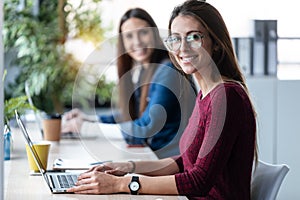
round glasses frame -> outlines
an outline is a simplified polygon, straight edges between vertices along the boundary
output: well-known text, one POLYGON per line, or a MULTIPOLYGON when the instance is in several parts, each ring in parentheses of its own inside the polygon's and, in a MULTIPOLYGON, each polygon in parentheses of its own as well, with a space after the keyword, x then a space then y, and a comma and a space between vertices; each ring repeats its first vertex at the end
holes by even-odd
POLYGON ((169 35, 164 41, 164 43, 167 49, 172 52, 176 52, 180 49, 183 40, 187 43, 189 47, 196 50, 200 48, 201 48, 203 41, 202 39, 206 36, 198 32, 191 32, 193 33, 189 33, 186 37, 181 37, 181 36, 177 34, 169 35))

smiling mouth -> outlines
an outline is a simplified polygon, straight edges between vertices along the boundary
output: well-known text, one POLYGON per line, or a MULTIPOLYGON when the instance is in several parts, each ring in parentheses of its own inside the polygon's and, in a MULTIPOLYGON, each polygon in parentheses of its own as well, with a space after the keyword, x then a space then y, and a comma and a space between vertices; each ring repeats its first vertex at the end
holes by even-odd
POLYGON ((131 52, 138 54, 144 54, 148 51, 147 50, 146 48, 137 48, 139 49, 135 49, 131 52))
POLYGON ((183 62, 190 62, 198 56, 190 56, 188 57, 180 57, 183 62))

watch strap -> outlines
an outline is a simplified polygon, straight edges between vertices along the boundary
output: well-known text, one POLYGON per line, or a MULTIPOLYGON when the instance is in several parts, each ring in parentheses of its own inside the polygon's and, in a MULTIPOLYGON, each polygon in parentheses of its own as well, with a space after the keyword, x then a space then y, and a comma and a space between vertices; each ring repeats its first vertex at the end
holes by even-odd
POLYGON ((135 181, 138 182, 139 182, 139 177, 137 176, 132 176, 131 182, 135 181))
POLYGON ((140 187, 139 177, 137 176, 132 176, 131 182, 130 182, 128 186, 130 190, 130 193, 133 195, 137 195, 140 188, 140 187), (135 190, 132 190, 130 186, 132 182, 137 182, 139 185, 139 186, 138 190, 134 191, 135 190))

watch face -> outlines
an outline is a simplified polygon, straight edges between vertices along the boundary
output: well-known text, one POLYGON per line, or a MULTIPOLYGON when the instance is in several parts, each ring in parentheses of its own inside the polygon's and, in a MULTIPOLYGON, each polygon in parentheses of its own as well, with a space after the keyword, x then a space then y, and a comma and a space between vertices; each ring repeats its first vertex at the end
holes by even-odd
POLYGON ((130 189, 133 191, 138 191, 139 187, 139 183, 137 182, 131 182, 130 185, 130 189))

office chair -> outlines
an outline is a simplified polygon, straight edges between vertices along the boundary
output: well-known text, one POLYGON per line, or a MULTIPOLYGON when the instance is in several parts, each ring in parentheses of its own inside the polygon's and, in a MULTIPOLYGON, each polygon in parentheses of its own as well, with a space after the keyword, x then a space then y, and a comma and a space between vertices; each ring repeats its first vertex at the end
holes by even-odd
POLYGON ((251 192, 251 200, 275 200, 281 185, 285 177, 289 170, 289 166, 285 164, 270 164, 259 160, 256 167, 255 172, 254 170, 252 175, 251 192))

